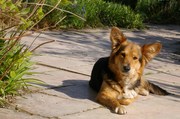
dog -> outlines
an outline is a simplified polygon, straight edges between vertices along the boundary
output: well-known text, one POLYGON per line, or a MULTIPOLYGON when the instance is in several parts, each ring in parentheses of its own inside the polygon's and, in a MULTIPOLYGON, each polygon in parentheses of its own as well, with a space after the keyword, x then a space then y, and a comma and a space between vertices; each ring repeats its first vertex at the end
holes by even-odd
POLYGON ((146 96, 150 94, 148 93, 151 93, 159 95, 168 95, 169 93, 165 90, 154 84, 153 84, 146 80, 142 77, 144 69, 148 62, 157 55, 160 51, 162 46, 160 43, 146 44, 142 46, 139 45, 135 43, 128 41, 126 37, 124 35, 120 30, 119 28, 115 27, 114 26, 111 30, 110 37, 112 49, 110 56, 101 58, 95 63, 93 69, 91 73, 91 78, 89 82, 90 87, 96 91, 97 92, 98 92, 96 99, 99 103, 111 109, 113 113, 122 114, 126 114, 127 112, 123 105, 128 105, 136 100, 138 94, 141 95, 146 96))

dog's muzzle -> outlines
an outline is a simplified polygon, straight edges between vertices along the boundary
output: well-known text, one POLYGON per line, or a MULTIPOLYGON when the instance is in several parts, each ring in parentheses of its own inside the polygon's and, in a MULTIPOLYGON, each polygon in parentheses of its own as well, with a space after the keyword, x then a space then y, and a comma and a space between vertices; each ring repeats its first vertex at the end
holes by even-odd
POLYGON ((130 67, 129 65, 124 65, 123 67, 123 71, 127 73, 128 72, 129 72, 131 68, 130 67))

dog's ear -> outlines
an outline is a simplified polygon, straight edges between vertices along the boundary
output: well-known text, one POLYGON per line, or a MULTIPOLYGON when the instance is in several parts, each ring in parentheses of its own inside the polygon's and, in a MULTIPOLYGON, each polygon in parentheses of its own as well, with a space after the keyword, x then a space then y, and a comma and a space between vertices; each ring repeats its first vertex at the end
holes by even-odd
POLYGON ((112 49, 114 49, 118 46, 123 42, 126 41, 126 38, 120 30, 119 28, 115 27, 114 26, 111 30, 110 38, 112 43, 112 49))
POLYGON ((144 59, 146 64, 159 53, 162 47, 163 46, 159 43, 152 43, 154 44, 149 44, 142 46, 142 51, 143 59, 144 59))

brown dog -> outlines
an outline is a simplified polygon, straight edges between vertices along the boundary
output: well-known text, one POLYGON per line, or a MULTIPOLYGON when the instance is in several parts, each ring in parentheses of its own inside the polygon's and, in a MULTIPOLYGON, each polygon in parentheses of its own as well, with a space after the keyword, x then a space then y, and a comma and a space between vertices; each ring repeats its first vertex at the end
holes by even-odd
POLYGON ((142 47, 138 45, 127 40, 126 38, 121 31, 117 27, 113 27, 111 31, 110 37, 112 44, 112 51, 109 57, 100 58, 95 64, 92 71, 91 78, 89 84, 94 90, 98 92, 98 94, 96 98, 99 103, 108 107, 114 112, 120 114, 125 114, 127 113, 125 109, 122 105, 127 105, 133 102, 136 98, 138 94, 143 95, 147 95, 150 93, 149 92, 160 95, 165 95, 169 94, 168 92, 153 84, 143 79, 142 76, 144 68, 148 62, 160 52, 161 47, 162 47, 160 43, 149 44, 142 46, 142 47))

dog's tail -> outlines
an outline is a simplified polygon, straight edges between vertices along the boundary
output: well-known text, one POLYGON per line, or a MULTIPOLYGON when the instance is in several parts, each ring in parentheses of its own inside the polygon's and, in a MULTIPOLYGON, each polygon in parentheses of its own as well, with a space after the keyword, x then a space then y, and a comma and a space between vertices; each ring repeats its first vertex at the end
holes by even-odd
POLYGON ((165 90, 154 84, 149 82, 149 91, 154 94, 161 95, 169 95, 170 93, 165 90))
POLYGON ((147 91, 148 89, 150 93, 158 95, 168 95, 172 94, 168 92, 157 85, 154 84, 148 81, 145 81, 145 85, 144 86, 146 87, 144 87, 147 91))

